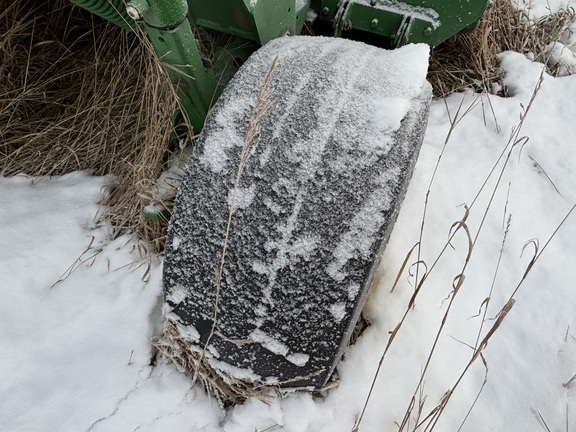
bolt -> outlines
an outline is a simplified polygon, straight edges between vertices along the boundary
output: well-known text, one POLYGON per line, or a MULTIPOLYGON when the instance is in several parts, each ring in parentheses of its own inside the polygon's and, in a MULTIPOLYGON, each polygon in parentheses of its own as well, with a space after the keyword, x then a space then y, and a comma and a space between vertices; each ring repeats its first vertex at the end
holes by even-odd
POLYGON ((378 26, 378 22, 379 22, 377 18, 374 18, 371 22, 371 26, 372 28, 376 28, 378 26))
POLYGON ((141 17, 138 11, 135 7, 131 6, 127 6, 126 9, 127 14, 134 20, 139 20, 141 17))
POLYGON ((127 14, 134 20, 139 20, 143 18, 143 16, 150 7, 146 0, 132 0, 127 3, 126 10, 127 14))
POLYGON ((328 15, 330 11, 328 7, 324 7, 322 10, 322 15, 326 16, 327 15, 328 15))
POLYGON ((424 31, 424 35, 427 37, 431 36, 433 32, 432 28, 431 27, 427 27, 424 31))

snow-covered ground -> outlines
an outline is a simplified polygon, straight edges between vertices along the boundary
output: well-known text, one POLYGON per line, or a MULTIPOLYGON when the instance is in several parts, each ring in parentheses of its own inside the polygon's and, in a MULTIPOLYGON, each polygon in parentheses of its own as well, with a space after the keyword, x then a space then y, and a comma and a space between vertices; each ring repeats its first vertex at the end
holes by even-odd
MULTIPOLYGON (((397 430, 415 392, 417 404, 423 401, 422 420, 456 383, 483 337, 496 325, 494 335, 455 389, 435 429, 441 431, 576 431, 576 223, 576 171, 573 164, 576 159, 576 76, 553 78, 542 74, 542 67, 513 52, 501 56, 511 98, 460 93, 433 103, 424 145, 407 195, 364 312, 372 324, 349 350, 338 368, 340 386, 319 397, 297 392, 265 403, 255 400, 225 410, 191 383, 190 377, 165 364, 149 365, 153 350, 150 339, 161 332, 162 258, 146 253, 144 245, 127 236, 111 241, 106 228, 95 223, 107 181, 81 172, 57 178, 0 178, 0 430, 13 432, 68 431, 223 431, 350 432, 363 407, 384 348, 413 294, 416 266, 406 267, 392 293, 395 278, 408 252, 418 242, 427 193, 437 162, 441 158, 430 190, 421 245, 419 279, 428 271, 426 280, 384 360, 359 430, 397 430), (416 388, 442 320, 449 307, 448 316, 420 388, 416 388), (520 123, 541 77, 542 82, 515 142, 510 132, 520 123), (475 246, 466 264, 469 243, 464 226, 455 233, 455 225, 469 209, 465 225, 475 246), (505 316, 499 313, 514 293, 515 304, 505 316), (464 268, 465 277, 455 296, 453 285, 464 268), (536 252, 538 258, 523 282, 523 276, 536 252)), ((407 262, 419 260, 414 253, 407 262)))

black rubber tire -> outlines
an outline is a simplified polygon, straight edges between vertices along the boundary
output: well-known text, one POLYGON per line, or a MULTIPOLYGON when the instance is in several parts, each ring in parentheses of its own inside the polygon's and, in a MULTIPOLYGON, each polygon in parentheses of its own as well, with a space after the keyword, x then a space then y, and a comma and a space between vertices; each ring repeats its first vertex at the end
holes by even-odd
MULTIPOLYGON (((234 374, 240 371, 251 382, 293 387, 321 387, 326 384, 346 346, 363 305, 383 249, 390 235, 423 139, 431 93, 426 81, 410 78, 411 71, 396 70, 393 62, 402 62, 401 52, 386 51, 356 42, 326 38, 293 37, 274 40, 256 52, 233 79, 207 119, 205 129, 191 159, 174 208, 166 244, 164 280, 168 318, 188 327, 187 337, 201 348, 208 341, 206 356, 213 366, 234 374), (236 185, 240 156, 260 86, 276 57, 278 61, 269 81, 274 108, 258 122, 259 133, 251 144, 251 154, 236 185), (407 101, 406 112, 399 115, 397 128, 382 129, 374 119, 372 101, 407 101), (218 289, 215 276, 222 254, 233 190, 237 189, 221 284, 218 289), (212 336, 214 309, 219 311, 212 336)), ((409 48, 426 55, 427 48, 409 48)))

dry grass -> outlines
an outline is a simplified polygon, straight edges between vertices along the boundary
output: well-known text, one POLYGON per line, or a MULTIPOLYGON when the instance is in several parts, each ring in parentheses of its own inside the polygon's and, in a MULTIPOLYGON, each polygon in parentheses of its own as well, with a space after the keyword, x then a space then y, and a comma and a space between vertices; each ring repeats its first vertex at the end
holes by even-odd
MULTIPOLYGON (((563 10, 545 17, 537 21, 530 20, 525 11, 519 11, 513 5, 511 0, 495 0, 492 6, 485 15, 476 31, 456 37, 454 41, 448 42, 436 48, 432 53, 428 79, 432 83, 436 97, 444 97, 451 93, 471 88, 477 91, 492 91, 495 85, 502 89, 502 94, 507 95, 501 83, 502 75, 497 57, 499 53, 509 50, 531 55, 535 60, 547 64, 547 47, 552 43, 558 41, 575 19, 576 15, 573 9, 563 10)), ((548 72, 555 76, 558 66, 550 66, 548 72)))
POLYGON ((252 381, 240 379, 222 369, 216 369, 208 359, 205 352, 200 346, 195 344, 187 334, 184 327, 171 319, 167 319, 163 337, 154 344, 165 360, 175 365, 182 373, 193 373, 193 381, 198 382, 207 392, 218 400, 221 406, 226 406, 239 404, 252 397, 267 402, 274 394, 273 388, 267 387, 256 387, 252 381))
POLYGON ((109 216, 116 234, 133 230, 143 237, 156 242, 159 247, 164 227, 144 219, 142 209, 151 202, 153 181, 158 177, 166 160, 173 124, 173 114, 177 106, 171 87, 161 72, 156 60, 141 38, 100 20, 62 0, 42 2, 9 0, 0 16, 0 144, 0 174, 7 176, 22 172, 32 175, 57 175, 77 170, 91 169, 96 175, 113 174, 117 179, 117 185, 104 204, 110 205, 109 216))

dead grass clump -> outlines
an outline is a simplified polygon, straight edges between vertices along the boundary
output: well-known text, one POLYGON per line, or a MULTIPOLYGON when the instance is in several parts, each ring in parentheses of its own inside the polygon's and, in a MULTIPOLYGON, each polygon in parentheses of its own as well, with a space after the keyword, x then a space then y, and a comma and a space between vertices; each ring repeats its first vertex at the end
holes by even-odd
POLYGON ((133 230, 149 240, 157 240, 163 236, 163 226, 143 219, 142 210, 152 200, 151 189, 165 162, 173 125, 173 116, 177 103, 170 85, 141 37, 102 20, 72 5, 66 0, 52 0, 44 2, 9 0, 0 16, 0 174, 6 176, 22 173, 33 175, 58 175, 77 170, 90 169, 97 175, 114 174, 118 180, 116 186, 104 204, 110 205, 109 215, 117 234, 133 230))
POLYGON ((164 335, 154 344, 164 359, 170 363, 174 364, 181 372, 193 374, 193 382, 198 380, 207 393, 215 397, 222 406, 237 405, 252 397, 265 401, 269 400, 274 390, 267 386, 256 387, 252 381, 239 379, 224 369, 218 369, 213 366, 207 357, 206 353, 199 345, 195 344, 187 333, 185 328, 176 322, 168 318, 166 321, 164 335))
MULTIPOLYGON (((499 68, 497 54, 509 50, 530 55, 536 61, 547 63, 549 45, 559 40, 576 18, 575 10, 571 9, 563 10, 551 14, 536 21, 529 19, 527 12, 517 9, 510 0, 494 0, 493 5, 489 8, 476 31, 460 35, 453 40, 434 49, 432 53, 428 77, 433 86, 436 97, 444 97, 453 92, 471 88, 477 91, 492 91, 501 89, 505 95, 505 89, 501 86, 502 74, 499 68)), ((550 66, 548 72, 553 75, 557 72, 555 66, 550 66)))

